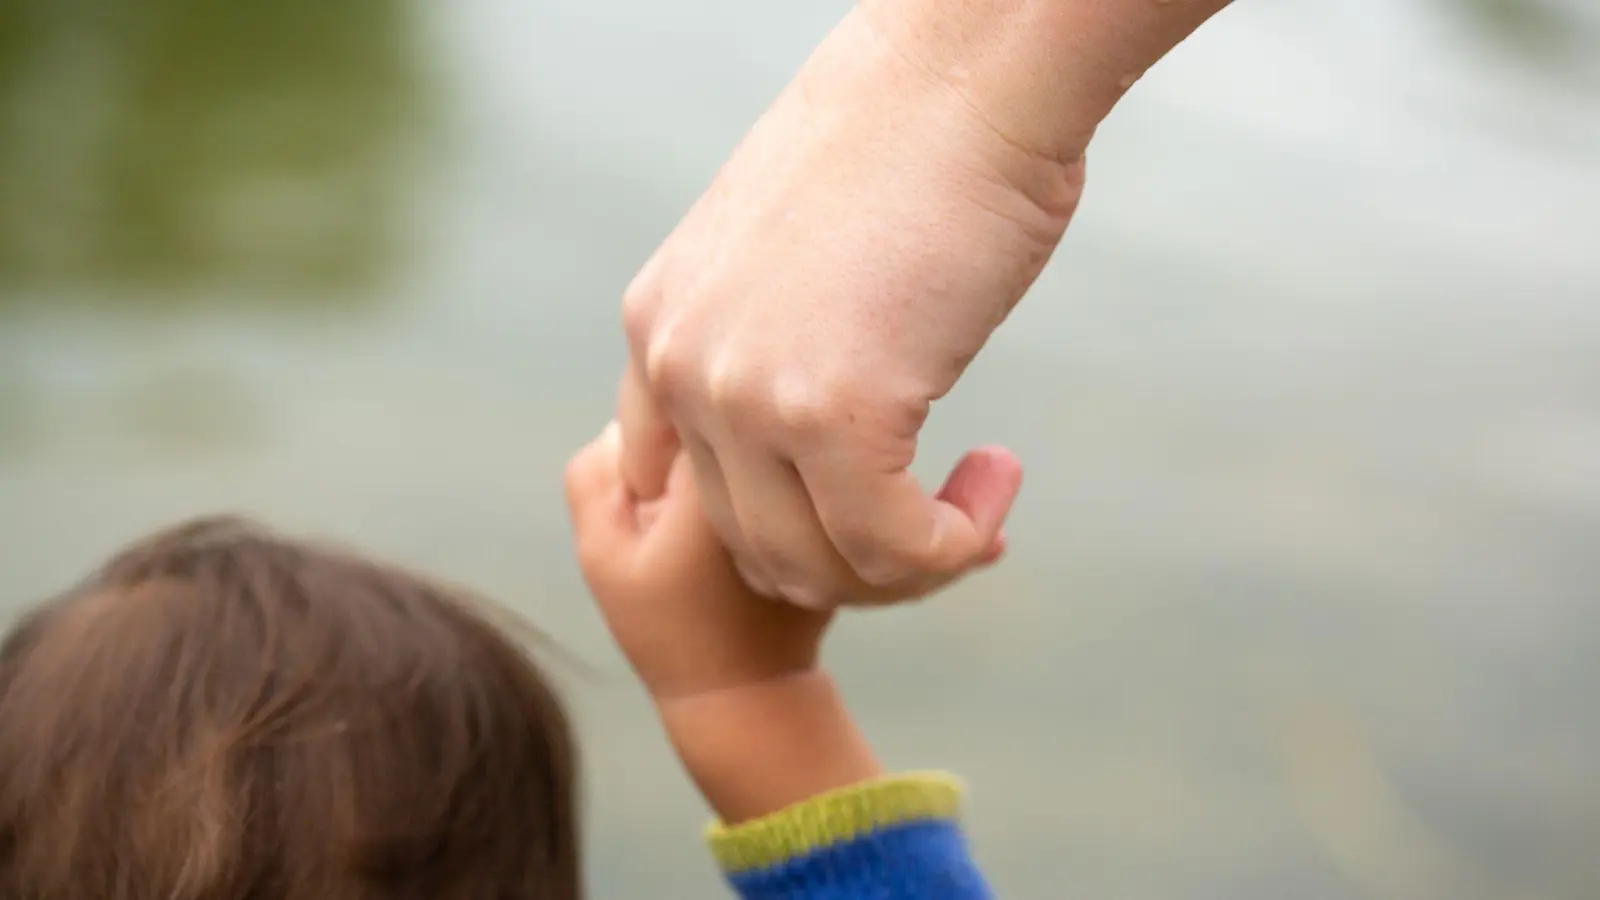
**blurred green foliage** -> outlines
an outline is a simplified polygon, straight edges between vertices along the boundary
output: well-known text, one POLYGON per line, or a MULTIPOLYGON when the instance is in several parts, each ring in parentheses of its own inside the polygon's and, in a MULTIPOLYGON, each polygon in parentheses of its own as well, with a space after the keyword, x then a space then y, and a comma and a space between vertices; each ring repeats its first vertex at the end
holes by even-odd
POLYGON ((1557 64, 1571 61, 1599 41, 1600 18, 1579 16, 1572 0, 1446 0, 1497 42, 1530 60, 1557 64))
MULTIPOLYGON (((273 304, 324 305, 331 296, 358 298, 395 256, 404 218, 400 207, 416 177, 410 165, 429 109, 423 40, 412 0, 0 0, 0 310, 97 303, 153 306, 271 296, 273 304)), ((1600 18, 1575 12, 1586 0, 1434 0, 1504 46, 1543 66, 1579 57, 1600 42, 1600 18)))
POLYGON ((395 242, 396 211, 406 179, 407 150, 425 116, 424 81, 413 7, 402 0, 0 0, 0 308, 81 301, 99 292, 59 288, 113 285, 112 299, 139 296, 139 303, 179 303, 197 292, 169 290, 177 286, 222 287, 240 295, 260 291, 284 300, 358 285, 380 271, 395 242))

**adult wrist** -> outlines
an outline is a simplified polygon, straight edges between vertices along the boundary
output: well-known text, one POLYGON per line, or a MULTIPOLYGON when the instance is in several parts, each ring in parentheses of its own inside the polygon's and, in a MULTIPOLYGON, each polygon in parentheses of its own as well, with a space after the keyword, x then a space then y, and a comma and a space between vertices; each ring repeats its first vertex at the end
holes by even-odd
POLYGON ((1023 130, 1011 120, 1031 120, 997 99, 1003 91, 954 79, 962 52, 953 40, 944 49, 909 21, 897 18, 902 11, 871 1, 850 11, 815 51, 783 95, 750 135, 759 140, 770 126, 781 136, 798 121, 809 142, 795 155, 841 179, 859 177, 858 167, 928 184, 943 182, 942 194, 953 203, 968 202, 1028 221, 1037 217, 988 192, 998 187, 1023 199, 1043 214, 1040 230, 1058 229, 1077 204, 1082 188, 1082 149, 1098 121, 1050 113, 1059 130, 1048 143, 1039 136, 1037 124, 1023 130))
POLYGON ((857 12, 875 33, 963 97, 973 110, 1009 141, 1033 153, 1065 163, 1081 158, 1096 128, 1122 96, 1145 71, 1230 0, 861 0, 857 12))

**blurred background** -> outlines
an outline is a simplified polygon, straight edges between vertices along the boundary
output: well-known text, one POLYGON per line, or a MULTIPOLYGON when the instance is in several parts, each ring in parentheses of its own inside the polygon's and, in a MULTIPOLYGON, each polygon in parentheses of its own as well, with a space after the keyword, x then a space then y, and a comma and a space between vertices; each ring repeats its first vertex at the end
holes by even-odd
MULTIPOLYGON (((1600 895, 1600 10, 1589 0, 1253 0, 1228 11, 1142 81, 1099 135, 1086 203, 1053 266, 933 419, 920 467, 931 482, 974 444, 1008 443, 1029 467, 1007 563, 919 609, 852 617, 830 651, 870 732, 896 767, 952 767, 969 779, 975 848, 1004 896, 1573 900, 1600 895)), ((0 619, 66 585, 124 540, 185 515, 223 509, 250 511, 286 528, 345 538, 462 580, 516 607, 595 672, 566 677, 587 745, 593 896, 720 896, 697 834, 704 817, 587 604, 569 554, 559 483, 562 461, 606 421, 623 355, 617 301, 629 278, 845 6, 844 2, 408 0, 0 0, 0 619)))

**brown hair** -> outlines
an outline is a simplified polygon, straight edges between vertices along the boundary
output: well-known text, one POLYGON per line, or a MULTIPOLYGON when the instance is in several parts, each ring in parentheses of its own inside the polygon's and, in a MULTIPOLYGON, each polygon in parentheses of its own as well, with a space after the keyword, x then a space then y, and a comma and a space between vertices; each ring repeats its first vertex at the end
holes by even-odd
POLYGON ((207 518, 150 537, 119 554, 80 587, 32 612, 0 645, 0 898, 24 900, 567 900, 580 897, 574 751, 562 706, 530 658, 464 597, 413 576, 338 550, 282 539, 238 518, 207 518))

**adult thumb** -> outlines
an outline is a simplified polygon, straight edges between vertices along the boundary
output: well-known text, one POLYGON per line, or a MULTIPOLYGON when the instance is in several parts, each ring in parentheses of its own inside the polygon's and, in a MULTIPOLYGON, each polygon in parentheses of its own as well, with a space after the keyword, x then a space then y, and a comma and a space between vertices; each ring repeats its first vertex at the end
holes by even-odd
POLYGON ((925 582, 930 576, 953 577, 990 560, 1007 513, 1020 488, 1021 468, 1014 455, 1002 448, 990 447, 973 451, 960 461, 937 496, 928 496, 908 470, 884 474, 859 465, 839 465, 837 460, 814 458, 801 465, 801 474, 815 503, 817 515, 835 548, 862 581, 873 588, 887 588, 925 582))
POLYGON ((973 530, 979 535, 988 538, 988 547, 983 562, 993 562, 1004 550, 1005 542, 1003 525, 1021 488, 1022 467, 1016 456, 1004 447, 986 446, 971 451, 960 460, 936 495, 937 499, 960 511, 971 521, 973 530))
POLYGON ((621 439, 620 468, 624 484, 634 498, 641 501, 652 501, 664 496, 679 444, 677 433, 671 421, 652 395, 637 366, 629 364, 624 371, 618 395, 617 416, 621 439))

